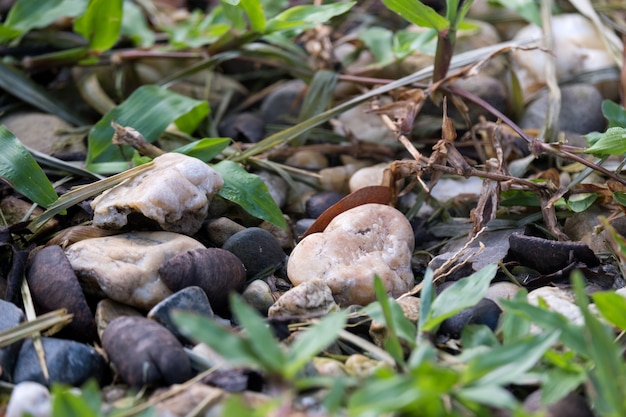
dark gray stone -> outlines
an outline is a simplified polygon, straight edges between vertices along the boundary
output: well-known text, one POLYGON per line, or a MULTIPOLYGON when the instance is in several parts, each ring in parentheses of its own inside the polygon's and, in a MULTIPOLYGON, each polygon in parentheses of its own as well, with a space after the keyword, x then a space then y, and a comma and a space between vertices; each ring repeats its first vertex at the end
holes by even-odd
POLYGON ((29 381, 37 382, 48 387, 54 383, 61 383, 73 386, 79 386, 85 383, 89 378, 95 378, 101 385, 105 380, 107 373, 107 368, 104 358, 93 348, 85 344, 68 340, 53 338, 41 337, 49 375, 48 381, 44 378, 32 339, 25 340, 20 350, 13 374, 14 383, 29 381))
POLYGON ((460 338, 463 328, 468 324, 484 325, 488 326, 491 330, 495 330, 497 326, 502 311, 495 302, 487 298, 483 298, 475 305, 463 310, 455 315, 443 321, 438 331, 438 335, 443 337, 456 339, 460 338))
POLYGON ((256 227, 252 227, 244 230, 233 235, 224 243, 223 248, 235 254, 243 263, 247 272, 247 278, 250 279, 262 272, 268 271, 268 276, 272 269, 278 269, 285 261, 286 255, 277 239, 269 232, 263 229, 256 227))
MULTIPOLYGON (((558 130, 573 133, 586 134, 590 132, 604 130, 606 123, 601 110, 601 105, 603 98, 599 91, 594 86, 587 84, 572 84, 561 87, 561 108, 558 121, 558 130)), ((548 92, 544 91, 536 100, 529 104, 525 111, 519 124, 521 128, 539 129, 543 127, 549 104, 548 92)))
POLYGON ((171 332, 155 321, 142 317, 121 317, 111 321, 103 332, 102 346, 123 381, 133 388, 140 388, 144 386, 161 386, 182 383, 191 377, 191 363, 181 344, 171 332))
POLYGON ((305 214, 307 217, 316 219, 325 211, 330 207, 342 199, 346 195, 336 191, 323 191, 313 195, 306 201, 305 206, 305 214))
MULTIPOLYGON (((20 341, 0 349, 0 379, 10 382, 13 370, 22 342, 20 341)), ((24 321, 25 317, 23 311, 13 304, 4 300, 0 300, 0 331, 7 330, 16 326, 24 321)))
POLYGON ((203 289, 197 286, 192 286, 181 290, 168 297, 159 303, 149 311, 147 317, 161 324, 171 332, 180 340, 184 342, 190 341, 178 331, 177 327, 173 322, 170 315, 173 310, 182 310, 200 314, 212 318, 214 314, 206 294, 203 289))
POLYGON ((267 125, 276 124, 294 124, 298 116, 307 86, 302 80, 291 80, 276 88, 266 96, 261 106, 261 118, 265 121, 267 125))

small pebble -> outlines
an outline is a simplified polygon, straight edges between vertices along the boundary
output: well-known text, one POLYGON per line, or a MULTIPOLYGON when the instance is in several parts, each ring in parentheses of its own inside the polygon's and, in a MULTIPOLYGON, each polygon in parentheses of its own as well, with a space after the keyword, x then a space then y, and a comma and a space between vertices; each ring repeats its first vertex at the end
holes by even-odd
MULTIPOLYGON (((18 356, 22 341, 18 341, 0 349, 0 380, 11 381, 14 364, 18 356)), ((0 299, 0 331, 4 331, 12 328, 23 322, 25 318, 24 312, 12 303, 0 299)))
POLYGON ((248 305, 254 308, 262 314, 267 315, 268 310, 275 302, 270 286, 264 281, 259 279, 253 281, 247 286, 242 295, 242 297, 248 305))
POLYGON ((26 381, 18 384, 14 387, 7 407, 5 417, 22 417, 29 415, 32 417, 50 417, 51 413, 51 402, 50 393, 46 386, 36 382, 26 381))
POLYGON ((330 207, 342 199, 346 195, 335 191, 323 191, 318 193, 314 194, 306 200, 305 207, 305 214, 308 218, 315 219, 317 218, 325 211, 330 207))
POLYGON ((273 318, 308 317, 323 316, 339 308, 335 302, 330 288, 320 279, 315 279, 304 282, 297 286, 292 288, 286 292, 269 308, 268 317, 273 318))
POLYGON ((263 229, 256 227, 250 227, 232 236, 225 243, 222 248, 231 252, 237 256, 243 263, 246 269, 248 279, 254 278, 258 274, 270 274, 284 263, 286 256, 277 239, 269 232, 263 229))

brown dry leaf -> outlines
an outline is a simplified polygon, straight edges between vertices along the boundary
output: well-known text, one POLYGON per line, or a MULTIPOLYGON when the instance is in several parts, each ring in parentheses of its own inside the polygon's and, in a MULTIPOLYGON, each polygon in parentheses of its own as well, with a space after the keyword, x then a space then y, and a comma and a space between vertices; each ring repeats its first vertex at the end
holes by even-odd
POLYGON ((311 226, 307 229, 302 238, 314 233, 323 232, 327 225, 338 215, 352 208, 365 204, 374 203, 386 205, 390 203, 392 195, 391 188, 384 186, 371 186, 364 187, 346 196, 323 212, 311 226))

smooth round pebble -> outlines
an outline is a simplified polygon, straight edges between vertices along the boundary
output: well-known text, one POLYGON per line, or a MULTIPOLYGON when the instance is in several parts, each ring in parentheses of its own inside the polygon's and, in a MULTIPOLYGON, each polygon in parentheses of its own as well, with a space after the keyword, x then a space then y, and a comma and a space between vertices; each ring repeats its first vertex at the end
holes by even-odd
POLYGON ((132 316, 143 317, 143 314, 131 307, 117 302, 107 298, 99 301, 96 307, 95 318, 99 337, 102 339, 103 333, 108 324, 119 317, 132 316))
POLYGON ((270 286, 263 280, 256 279, 250 283, 243 292, 242 297, 246 303, 261 313, 266 315, 270 307, 275 302, 270 286))
POLYGON ((492 330, 496 329, 502 311, 495 302, 487 298, 483 298, 474 306, 468 308, 443 321, 438 331, 439 335, 455 339, 460 338, 463 330, 466 325, 474 324, 479 325, 485 325, 492 330))
POLYGON ((511 282, 498 282, 490 285, 485 294, 484 297, 493 301, 501 308, 500 300, 508 300, 513 299, 521 287, 511 282))
POLYGON ((312 195, 305 203, 305 215, 309 218, 316 219, 325 211, 330 207, 342 199, 346 195, 336 191, 323 191, 312 195))
POLYGON ((46 386, 36 382, 26 381, 18 384, 14 387, 6 409, 5 417, 22 417, 29 415, 32 417, 50 417, 51 413, 51 402, 50 393, 46 386))
MULTIPOLYGON (((25 320, 25 316, 22 310, 12 303, 0 299, 0 331, 8 330, 20 324, 25 320)), ((13 368, 22 343, 22 341, 18 341, 13 343, 10 345, 0 349, 0 380, 10 381, 12 376, 13 368)))
POLYGON ((232 236, 226 241, 222 248, 231 252, 237 256, 243 263, 246 269, 248 280, 263 272, 271 273, 273 269, 279 268, 285 260, 286 256, 277 239, 269 232, 263 229, 256 227, 250 227, 232 236))
POLYGON ((140 388, 144 386, 159 386, 183 383, 191 377, 191 367, 189 359, 182 346, 175 336, 164 327, 156 322, 142 317, 121 317, 112 321, 105 329, 102 340, 102 346, 123 381, 133 388, 140 388))

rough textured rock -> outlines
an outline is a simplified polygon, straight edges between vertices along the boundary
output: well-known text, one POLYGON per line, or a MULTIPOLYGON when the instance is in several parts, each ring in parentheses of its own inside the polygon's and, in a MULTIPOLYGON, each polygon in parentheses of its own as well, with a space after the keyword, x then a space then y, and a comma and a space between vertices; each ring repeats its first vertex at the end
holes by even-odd
MULTIPOLYGON (((22 323, 25 318, 23 311, 13 304, 9 302, 0 299, 0 331, 7 330, 22 323)), ((21 346, 22 341, 20 341, 0 349, 0 380, 10 381, 12 374, 14 365, 21 346)))
POLYGON ((179 341, 165 328, 154 321, 141 317, 121 317, 111 322, 104 332, 102 340, 102 345, 112 363, 122 379, 131 387, 154 386, 169 385, 183 382, 191 377, 191 366, 188 357, 179 341))
POLYGON ((268 317, 273 318, 304 317, 322 316, 338 309, 338 307, 334 300, 330 289, 322 279, 315 279, 314 280, 306 281, 297 286, 292 288, 286 292, 269 308, 268 317))
POLYGON ((200 287, 205 292, 212 307, 219 313, 224 312, 227 307, 230 292, 237 292, 242 289, 246 279, 246 271, 243 264, 237 256, 227 250, 216 248, 201 248, 179 253, 168 260, 157 270, 163 283, 173 292, 192 286, 200 287))
POLYGON ((56 336, 86 343, 94 342, 97 338, 96 326, 93 315, 87 303, 77 278, 67 257, 60 246, 53 245, 41 249, 33 255, 27 267, 26 276, 38 314, 43 314, 57 309, 64 308, 74 316, 71 322, 56 336))
POLYGON ((17 384, 13 389, 6 411, 5 417, 22 417, 29 414, 33 417, 49 417, 51 414, 51 403, 50 394, 47 388, 39 383, 27 381, 17 384))
POLYGON ((412 288, 414 279, 410 264, 414 241, 413 231, 409 222, 399 211, 392 207, 379 204, 365 204, 342 213, 333 219, 323 232, 310 235, 301 241, 292 252, 288 262, 287 273, 294 286, 313 279, 322 278, 330 288, 336 301, 343 307, 353 304, 365 305, 375 299, 373 284, 374 275, 380 276, 389 295, 396 297, 412 288))
POLYGON ((175 310, 182 310, 191 312, 212 318, 214 314, 206 294, 202 288, 196 286, 192 286, 183 289, 166 298, 149 311, 147 317, 158 322, 171 332, 180 340, 187 341, 187 339, 178 331, 177 327, 173 322, 171 318, 171 312, 175 310))
MULTIPOLYGON (((585 134, 594 131, 604 131, 606 122, 601 109, 603 98, 599 91, 594 86, 587 84, 572 84, 561 87, 561 107, 557 124, 557 130, 574 133, 585 134)), ((548 112, 549 102, 549 97, 547 91, 539 95, 539 97, 528 105, 519 123, 520 127, 529 129, 540 129, 543 125, 548 112)))
POLYGON ((159 268, 168 260, 177 254, 185 251, 204 247, 201 243, 187 236, 168 232, 135 232, 106 237, 90 239, 75 243, 66 250, 67 256, 83 287, 87 292, 97 295, 105 295, 114 300, 124 304, 147 310, 172 293, 161 280, 158 273, 159 268))
POLYGON ((258 274, 271 269, 280 267, 284 261, 286 256, 277 239, 269 232, 263 229, 256 227, 250 227, 232 236, 226 241, 222 248, 235 254, 243 263, 246 269, 248 279, 255 277, 258 274))
POLYGON ((85 383, 88 379, 93 378, 102 384, 105 380, 107 369, 104 358, 91 346, 73 341, 46 337, 41 337, 50 379, 46 380, 42 372, 32 340, 28 339, 22 345, 13 374, 13 379, 16 384, 26 381, 32 381, 48 386, 54 383, 61 383, 73 386, 79 386, 85 383))
POLYGON ((157 223, 163 230, 193 235, 199 230, 208 213, 210 201, 223 185, 223 180, 217 172, 198 159, 175 153, 168 153, 154 159, 154 167, 114 187, 95 198, 91 205, 94 211, 93 223, 96 227, 119 229, 130 223, 129 216, 137 214, 157 223))

